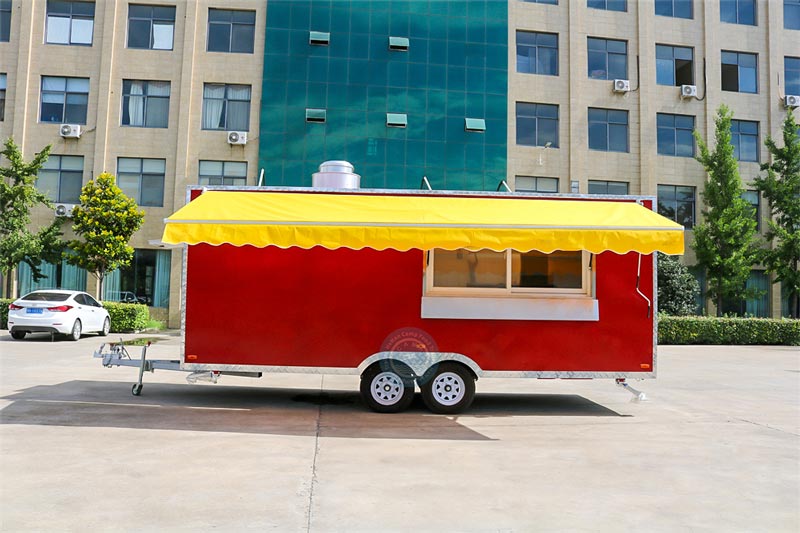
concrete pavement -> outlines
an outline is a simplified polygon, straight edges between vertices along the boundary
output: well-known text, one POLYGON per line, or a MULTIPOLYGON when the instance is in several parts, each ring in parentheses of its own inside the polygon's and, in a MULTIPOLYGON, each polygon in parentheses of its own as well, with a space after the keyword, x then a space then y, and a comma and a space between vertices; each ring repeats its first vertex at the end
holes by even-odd
MULTIPOLYGON (((357 376, 268 375, 259 380, 223 377, 219 384, 186 385, 183 373, 147 373, 142 397, 129 394, 137 371, 132 368, 105 369, 91 354, 103 340, 88 335, 78 342, 47 342, 45 337, 12 341, 5 331, 0 332, 0 527, 3 531, 256 530, 295 531, 676 531, 797 531, 800 526, 800 350, 796 347, 660 347, 657 379, 634 384, 649 394, 647 403, 630 403, 631 395, 607 381, 542 381, 481 379, 472 409, 461 416, 431 415, 417 398, 409 411, 395 416, 369 413, 359 400, 357 376)), ((176 358, 180 338, 160 335, 148 356, 176 358)))

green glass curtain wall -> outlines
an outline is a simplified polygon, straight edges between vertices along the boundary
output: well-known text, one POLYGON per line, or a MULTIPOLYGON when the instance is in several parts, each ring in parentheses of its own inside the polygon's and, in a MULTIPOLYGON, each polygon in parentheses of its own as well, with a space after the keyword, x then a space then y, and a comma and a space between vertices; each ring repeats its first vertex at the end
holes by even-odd
POLYGON ((267 10, 263 89, 259 131, 259 168, 265 170, 265 185, 310 186, 311 176, 325 160, 349 160, 362 177, 361 187, 418 189, 425 175, 435 189, 495 190, 499 182, 506 177, 508 45, 508 2, 493 0, 269 0, 267 10), (386 113, 406 114, 407 127, 386 127, 386 113), (306 122, 306 109, 326 109, 326 122, 306 122), (485 131, 465 131, 465 118, 485 120, 485 131), (330 34, 327 44, 310 44, 310 31, 330 34), (390 49, 390 37, 408 39, 408 48, 390 49))

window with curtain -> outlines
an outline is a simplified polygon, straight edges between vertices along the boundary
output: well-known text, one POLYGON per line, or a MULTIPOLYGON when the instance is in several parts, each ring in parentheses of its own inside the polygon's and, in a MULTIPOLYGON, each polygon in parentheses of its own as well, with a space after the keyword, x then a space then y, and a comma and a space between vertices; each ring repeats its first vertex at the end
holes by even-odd
POLYGON ((47 0, 46 40, 47 44, 92 45, 95 8, 95 2, 59 0, 47 0))
POLYGON ((134 158, 122 157, 118 159, 117 180, 118 185, 126 195, 134 199, 139 206, 159 207, 163 206, 166 159, 134 158))
POLYGON ((105 280, 104 299, 112 301, 133 301, 155 307, 168 307, 169 301, 170 283, 171 251, 165 250, 135 249, 133 259, 130 265, 111 273, 105 280))
POLYGON ((621 181, 593 180, 588 180, 588 194, 615 195, 629 195, 629 183, 621 181))
POLYGON ((253 53, 254 47, 255 24, 256 12, 252 11, 218 9, 210 8, 209 13, 207 51, 212 52, 245 53, 253 53))
POLYGON ((41 95, 40 122, 86 124, 88 106, 89 78, 56 77, 48 76, 41 76, 41 95))
POLYGON ((515 176, 515 191, 522 192, 551 193, 558 193, 559 185, 559 178, 551 177, 529 176, 515 176))
POLYGON ((128 26, 127 47, 136 49, 169 50, 173 49, 175 18, 176 8, 172 6, 144 5, 130 4, 128 12, 128 26))
POLYGON ((84 160, 83 156, 50 155, 38 172, 36 183, 37 189, 47 194, 51 201, 56 202, 78 204, 82 185, 84 160))
POLYGON ((247 169, 247 162, 231 161, 217 161, 201 160, 199 163, 199 185, 246 185, 247 169))
POLYGON ((168 128, 170 91, 170 81, 123 80, 122 119, 122 125, 138 127, 159 128, 168 128))
POLYGON ((203 100, 202 129, 207 130, 249 131, 251 86, 247 85, 213 84, 208 82, 204 85, 203 100))
POLYGON ((34 290, 47 289, 60 289, 86 291, 87 271, 81 268, 70 264, 65 259, 60 262, 55 264, 46 262, 42 262, 39 267, 41 271, 45 276, 37 282, 33 281, 32 270, 27 264, 23 262, 18 265, 17 273, 19 296, 22 296, 34 290))
POLYGON ((754 292, 754 295, 744 299, 724 299, 722 307, 723 313, 763 318, 769 317, 769 288, 770 286, 769 277, 764 271, 752 270, 744 288, 754 292))
POLYGON ((6 97, 7 83, 7 75, 4 73, 0 73, 0 121, 4 121, 4 113, 6 97))

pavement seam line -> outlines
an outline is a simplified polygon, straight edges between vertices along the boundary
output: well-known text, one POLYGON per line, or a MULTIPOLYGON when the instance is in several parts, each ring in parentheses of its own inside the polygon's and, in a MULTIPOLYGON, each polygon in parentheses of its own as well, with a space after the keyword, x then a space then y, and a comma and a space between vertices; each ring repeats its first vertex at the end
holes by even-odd
POLYGON ((776 431, 797 437, 800 436, 799 434, 768 425, 741 418, 737 418, 736 420, 754 425, 776 431))
MULTIPOLYGON (((313 511, 314 489, 317 483, 317 470, 316 465, 319 452, 320 442, 321 414, 323 405, 321 400, 318 406, 315 434, 315 442, 314 453, 312 462, 311 477, 309 492, 307 515, 307 526, 306 531, 310 533, 313 511)), ((320 395, 324 394, 324 375, 322 375, 320 382, 320 395)))

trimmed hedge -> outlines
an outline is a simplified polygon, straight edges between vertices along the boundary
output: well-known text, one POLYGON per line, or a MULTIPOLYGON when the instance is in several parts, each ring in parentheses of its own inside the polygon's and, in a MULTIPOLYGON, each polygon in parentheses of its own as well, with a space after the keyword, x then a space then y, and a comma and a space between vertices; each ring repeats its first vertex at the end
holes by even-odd
MULTIPOLYGON (((109 313, 111 325, 111 332, 117 333, 139 331, 146 328, 150 318, 148 306, 141 304, 133 304, 110 302, 106 302, 102 304, 109 313)), ((7 329, 8 307, 14 300, 12 299, 0 299, 0 329, 7 329)))
POLYGON ((658 343, 663 344, 684 345, 688 344, 723 345, 800 345, 800 320, 725 317, 681 316, 660 316, 658 324, 658 343))
POLYGON ((111 325, 111 332, 115 333, 139 331, 146 328, 150 318, 148 306, 141 304, 137 304, 110 302, 104 302, 103 306, 109 313, 111 325))

